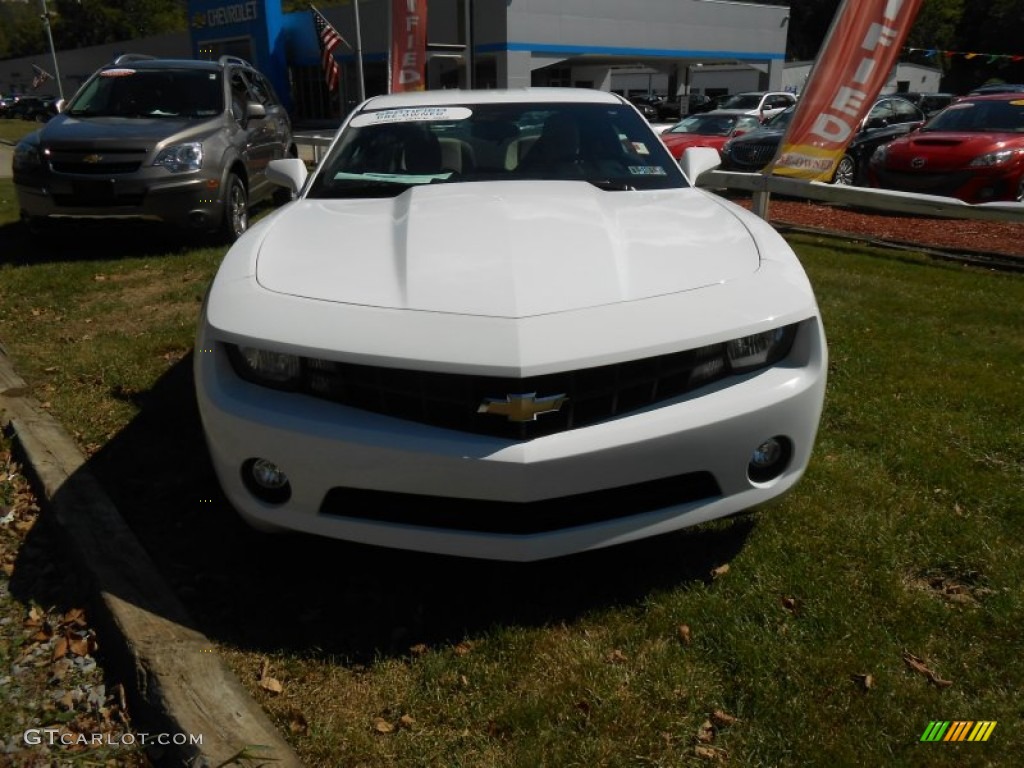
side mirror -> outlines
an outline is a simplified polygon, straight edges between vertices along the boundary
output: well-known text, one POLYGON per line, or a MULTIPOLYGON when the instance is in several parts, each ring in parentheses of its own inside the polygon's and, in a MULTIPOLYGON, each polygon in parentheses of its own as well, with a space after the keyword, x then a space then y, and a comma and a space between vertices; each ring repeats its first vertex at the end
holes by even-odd
POLYGON ((685 150, 680 161, 680 165, 684 174, 691 183, 696 185, 700 175, 707 171, 712 170, 720 166, 721 160, 718 150, 710 147, 690 147, 685 150))
POLYGON ((245 111, 246 120, 255 119, 262 119, 266 117, 266 110, 263 104, 248 102, 245 111))
POLYGON ((308 175, 305 162, 298 158, 285 158, 273 160, 268 163, 266 174, 268 180, 273 183, 289 189, 295 196, 302 188, 308 175))

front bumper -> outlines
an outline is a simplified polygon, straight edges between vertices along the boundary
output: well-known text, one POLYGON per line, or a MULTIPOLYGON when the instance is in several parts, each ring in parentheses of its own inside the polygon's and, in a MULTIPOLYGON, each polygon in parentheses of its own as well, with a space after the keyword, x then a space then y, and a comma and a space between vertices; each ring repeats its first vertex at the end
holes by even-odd
POLYGON ((753 374, 723 380, 665 403, 587 427, 519 443, 398 420, 305 396, 274 391, 237 379, 223 349, 203 324, 197 341, 196 378, 199 405, 214 466, 227 497, 244 518, 258 527, 284 528, 363 543, 462 556, 523 561, 554 557, 657 535, 749 509, 784 494, 801 478, 809 460, 824 399, 827 354, 820 320, 816 316, 803 321, 790 355, 777 365, 753 374), (254 458, 270 459, 287 473, 292 494, 285 504, 266 504, 250 492, 242 478, 242 465, 254 458), (785 470, 767 482, 753 482, 747 473, 751 453, 765 438, 783 436, 793 448, 785 470))
POLYGON ((216 227, 223 217, 223 202, 220 180, 195 174, 171 176, 162 168, 149 168, 126 177, 48 173, 16 173, 14 180, 22 217, 38 219, 65 218, 139 219, 165 222, 176 226, 206 229, 216 227))

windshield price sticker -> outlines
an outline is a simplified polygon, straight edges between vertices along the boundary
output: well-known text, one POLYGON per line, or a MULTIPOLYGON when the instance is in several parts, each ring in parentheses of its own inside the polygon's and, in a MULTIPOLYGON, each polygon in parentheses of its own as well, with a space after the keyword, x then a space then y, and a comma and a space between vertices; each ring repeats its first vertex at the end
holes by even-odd
POLYGON ((664 176, 668 174, 662 166, 629 166, 629 170, 630 174, 638 176, 664 176))
POLYGON ((465 107, 424 107, 420 108, 407 108, 384 110, 362 114, 354 117, 350 124, 354 127, 363 127, 388 123, 407 122, 420 122, 462 120, 469 118, 472 114, 471 110, 465 107))

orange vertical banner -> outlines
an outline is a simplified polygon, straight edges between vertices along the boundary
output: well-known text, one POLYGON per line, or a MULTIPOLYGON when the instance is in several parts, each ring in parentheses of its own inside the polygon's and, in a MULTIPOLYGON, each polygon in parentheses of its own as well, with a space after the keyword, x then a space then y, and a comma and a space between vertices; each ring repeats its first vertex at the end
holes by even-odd
POLYGON ((887 80, 923 0, 844 0, 836 14, 775 159, 767 172, 805 180, 830 180, 837 163, 887 80))
POLYGON ((427 0, 392 0, 391 87, 391 92, 416 91, 425 89, 426 65, 427 0))

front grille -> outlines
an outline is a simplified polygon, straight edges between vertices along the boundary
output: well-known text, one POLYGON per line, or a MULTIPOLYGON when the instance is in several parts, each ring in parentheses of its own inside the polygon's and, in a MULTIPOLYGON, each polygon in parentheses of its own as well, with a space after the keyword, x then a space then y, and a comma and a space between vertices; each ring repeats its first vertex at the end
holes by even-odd
POLYGON ((102 164, 68 160, 60 161, 54 160, 51 164, 52 169, 59 173, 93 175, 116 174, 125 174, 137 172, 141 166, 141 161, 107 162, 102 164))
POLYGON ((777 144, 746 143, 738 142, 731 149, 731 160, 737 167, 759 169, 770 163, 778 148, 777 144))
POLYGON ((972 174, 964 172, 953 172, 931 173, 919 172, 913 173, 889 171, 879 172, 879 177, 883 187, 903 191, 942 196, 955 196, 956 192, 971 179, 972 174))
MULTIPOLYGON (((300 381, 287 389, 369 411, 449 429, 517 440, 526 440, 596 423, 673 398, 727 375, 729 370, 724 343, 617 364, 524 378, 476 376, 361 365, 302 357, 300 381), (561 396, 565 398, 556 412, 539 413, 534 420, 512 421, 505 415, 479 412, 484 402, 499 401, 494 410, 501 411, 508 398, 522 395, 536 395, 526 402, 561 396)), ((244 379, 266 385, 252 376, 235 346, 227 347, 235 371, 244 379)), ((790 327, 790 341, 796 327, 790 327)))
POLYGON ((113 148, 99 149, 87 147, 61 147, 47 149, 52 170, 58 173, 91 175, 130 174, 139 170, 148 153, 145 148, 113 148))
POLYGON ((333 488, 325 495, 319 514, 362 520, 449 530, 526 535, 566 529, 645 513, 668 507, 720 496, 721 490, 713 476, 706 472, 694 472, 610 489, 524 503, 433 496, 349 488, 333 488))
POLYGON ((120 191, 114 180, 105 179, 102 180, 76 181, 72 183, 70 194, 66 193, 54 193, 53 198, 56 205, 62 207, 132 207, 141 205, 144 198, 144 192, 134 191, 128 192, 120 191))

